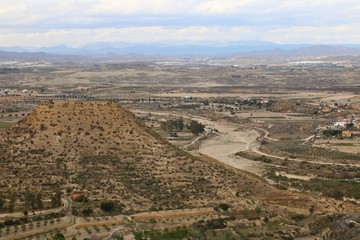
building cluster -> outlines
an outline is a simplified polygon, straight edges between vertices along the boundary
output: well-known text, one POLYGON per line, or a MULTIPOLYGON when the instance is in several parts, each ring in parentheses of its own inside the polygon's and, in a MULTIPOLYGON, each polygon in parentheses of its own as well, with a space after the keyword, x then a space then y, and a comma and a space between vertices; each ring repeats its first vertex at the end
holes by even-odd
POLYGON ((360 130, 358 131, 354 131, 346 130, 342 132, 342 137, 346 138, 359 137, 360 137, 360 130))
POLYGON ((333 123, 332 127, 339 130, 342 130, 341 136, 345 138, 360 137, 360 119, 344 119, 333 123))
POLYGON ((32 94, 33 92, 32 90, 22 89, 3 89, 1 90, 0 91, 0 96, 4 97, 5 96, 19 96, 23 94, 32 94))
POLYGON ((240 105, 255 105, 259 106, 266 105, 270 105, 275 101, 273 101, 266 99, 247 98, 243 98, 245 99, 240 99, 235 102, 236 107, 237 106, 240 105))
POLYGON ((320 104, 319 109, 319 111, 326 114, 326 113, 337 112, 342 112, 343 110, 351 108, 351 105, 347 103, 341 104, 343 103, 335 103, 332 105, 324 104, 320 104))

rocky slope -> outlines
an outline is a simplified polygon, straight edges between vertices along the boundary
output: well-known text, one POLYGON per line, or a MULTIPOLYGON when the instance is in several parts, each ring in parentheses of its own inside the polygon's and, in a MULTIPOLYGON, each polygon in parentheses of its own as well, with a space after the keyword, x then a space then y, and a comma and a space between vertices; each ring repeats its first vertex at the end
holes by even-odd
MULTIPOLYGON (((90 201, 110 199, 120 202, 129 212, 153 209, 174 209, 188 207, 216 206, 220 203, 228 203, 236 209, 259 206, 274 211, 286 210, 308 214, 310 209, 321 212, 332 212, 337 207, 336 203, 322 199, 278 190, 267 183, 250 175, 219 164, 205 157, 195 157, 173 146, 161 138, 143 124, 130 112, 111 102, 48 102, 11 128, 0 134, 0 193, 11 191, 21 193, 27 191, 40 191, 49 196, 56 189, 70 188, 85 191, 90 201)), ((346 211, 346 204, 341 207, 346 211)))

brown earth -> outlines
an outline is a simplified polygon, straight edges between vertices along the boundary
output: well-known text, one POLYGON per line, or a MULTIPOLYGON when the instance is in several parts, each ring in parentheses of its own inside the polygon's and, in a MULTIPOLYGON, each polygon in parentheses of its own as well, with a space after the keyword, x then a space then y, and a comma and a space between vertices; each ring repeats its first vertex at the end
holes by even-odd
MULTIPOLYGON (((221 203, 228 203, 235 209, 260 207, 271 210, 282 209, 308 211, 311 207, 317 212, 327 213, 336 212, 336 202, 332 201, 326 202, 310 195, 293 193, 277 189, 266 182, 253 176, 226 166, 206 157, 195 157, 175 147, 161 138, 147 127, 131 113, 112 102, 89 102, 50 102, 41 106, 26 118, 1 133, 0 148, 0 172, 1 192, 13 191, 21 193, 27 190, 44 192, 50 195, 55 188, 64 189, 69 186, 85 191, 90 200, 95 202, 106 199, 111 199, 124 205, 125 212, 130 213, 152 210, 162 210, 201 207, 214 207, 221 203)), ((346 211, 356 211, 345 203, 342 208, 346 211)))

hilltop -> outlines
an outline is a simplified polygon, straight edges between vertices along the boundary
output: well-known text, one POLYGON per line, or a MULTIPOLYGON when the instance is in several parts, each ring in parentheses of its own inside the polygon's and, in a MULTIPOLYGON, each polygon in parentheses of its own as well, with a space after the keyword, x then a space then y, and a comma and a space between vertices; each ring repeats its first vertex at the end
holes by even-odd
MULTIPOLYGON (((287 208, 293 211, 303 211, 307 212, 311 209, 322 212, 332 212, 336 206, 334 202, 316 198, 303 194, 296 194, 276 189, 266 182, 251 175, 222 165, 213 160, 203 156, 195 157, 175 147, 161 138, 131 113, 112 102, 56 102, 50 101, 37 109, 23 120, 1 133, 0 148, 1 154, 0 158, 1 166, 0 170, 1 192, 13 191, 20 194, 29 191, 40 191, 49 196, 57 189, 63 190, 67 188, 84 191, 91 202, 111 199, 122 204, 127 212, 209 206, 214 207, 221 203, 227 203, 240 210, 245 207, 258 206, 271 210, 287 208)), ((347 204, 343 204, 342 208, 346 209, 347 204)))

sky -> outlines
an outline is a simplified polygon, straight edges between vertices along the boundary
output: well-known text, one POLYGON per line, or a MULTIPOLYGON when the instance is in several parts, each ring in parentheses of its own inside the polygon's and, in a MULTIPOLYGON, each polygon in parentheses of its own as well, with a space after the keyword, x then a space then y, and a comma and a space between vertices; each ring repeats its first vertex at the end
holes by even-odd
POLYGON ((0 0, 0 46, 28 46, 37 47, 64 44, 71 47, 80 47, 95 42, 161 43, 175 44, 202 43, 215 42, 219 43, 260 40, 281 43, 341 44, 360 43, 360 0, 0 0))

